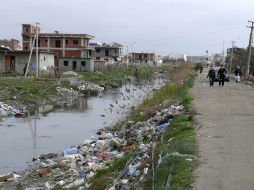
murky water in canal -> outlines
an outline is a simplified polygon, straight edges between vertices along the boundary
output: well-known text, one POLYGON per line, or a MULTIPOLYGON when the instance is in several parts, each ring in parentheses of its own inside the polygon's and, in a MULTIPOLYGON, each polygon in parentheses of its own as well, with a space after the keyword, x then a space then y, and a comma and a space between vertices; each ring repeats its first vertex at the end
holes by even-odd
POLYGON ((32 158, 42 154, 62 152, 64 147, 81 143, 95 134, 95 131, 103 127, 108 126, 125 116, 128 111, 139 103, 150 94, 151 94, 154 87, 162 86, 162 80, 157 80, 154 82, 147 83, 144 85, 125 85, 121 88, 105 93, 98 97, 80 98, 66 102, 59 102, 55 105, 45 105, 40 107, 37 115, 32 115, 26 118, 10 118, 6 119, 0 123, 0 174, 3 174, 14 171, 19 171, 25 169, 31 162, 32 158))

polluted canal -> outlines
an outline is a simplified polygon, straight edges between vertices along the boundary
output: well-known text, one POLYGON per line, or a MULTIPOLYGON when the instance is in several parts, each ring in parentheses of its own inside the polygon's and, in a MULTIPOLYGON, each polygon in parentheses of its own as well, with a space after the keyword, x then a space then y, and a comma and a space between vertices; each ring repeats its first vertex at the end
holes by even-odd
POLYGON ((20 118, 11 117, 3 119, 0 123, 0 149, 1 153, 0 166, 0 175, 15 171, 20 171, 25 169, 30 164, 32 164, 32 158, 35 158, 42 154, 55 153, 63 152, 64 147, 78 144, 94 135, 97 130, 104 127, 108 127, 115 123, 125 116, 132 109, 133 109, 152 93, 154 89, 158 89, 163 83, 162 79, 158 79, 152 82, 149 82, 144 85, 134 85, 132 84, 124 85, 120 88, 102 93, 101 96, 84 98, 83 96, 76 99, 65 101, 60 101, 53 105, 43 105, 33 114, 28 114, 28 117, 20 118))

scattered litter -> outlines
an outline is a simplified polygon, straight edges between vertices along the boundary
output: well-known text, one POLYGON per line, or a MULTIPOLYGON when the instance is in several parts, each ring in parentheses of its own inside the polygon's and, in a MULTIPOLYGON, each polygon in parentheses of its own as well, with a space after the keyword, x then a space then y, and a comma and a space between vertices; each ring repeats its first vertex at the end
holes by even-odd
POLYGON ((8 117, 13 116, 20 117, 24 115, 25 115, 26 111, 27 112, 25 108, 21 109, 18 109, 5 103, 1 102, 0 103, 0 116, 3 117, 8 117))
MULTIPOLYGON (((37 159, 34 159, 35 169, 29 171, 29 175, 33 176, 33 180, 43 180, 42 188, 52 189, 58 186, 67 189, 73 188, 77 189, 82 186, 80 189, 89 189, 91 182, 91 178, 93 178, 99 170, 105 169, 112 165, 116 159, 122 158, 131 150, 136 153, 128 160, 123 170, 118 172, 107 189, 124 189, 130 187, 132 184, 141 180, 147 175, 149 170, 152 169, 147 160, 151 160, 152 156, 153 145, 165 130, 170 126, 170 122, 172 118, 183 110, 183 106, 173 106, 169 105, 167 109, 163 109, 145 122, 136 122, 130 121, 126 122, 122 128, 118 131, 113 132, 109 129, 102 129, 96 132, 96 136, 92 136, 81 144, 64 148, 63 153, 58 155, 54 154, 42 155, 37 159)), ((189 161, 195 158, 190 155, 186 155, 175 152, 164 156, 178 156, 185 157, 189 161)), ((14 178, 14 175, 0 177, 0 182, 4 182, 11 178, 14 178)), ((164 157, 162 157, 162 152, 161 152, 157 166, 158 168, 164 157)))

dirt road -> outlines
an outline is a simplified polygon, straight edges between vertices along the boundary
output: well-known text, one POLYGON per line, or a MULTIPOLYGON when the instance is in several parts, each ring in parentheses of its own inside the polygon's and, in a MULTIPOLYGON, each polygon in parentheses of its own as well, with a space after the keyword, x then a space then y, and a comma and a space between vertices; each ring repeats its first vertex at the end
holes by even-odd
POLYGON ((206 77, 208 71, 204 69, 204 73, 198 76, 196 83, 191 92, 194 98, 193 103, 194 108, 197 112, 196 119, 201 127, 199 129, 196 133, 199 149, 199 165, 195 172, 196 180, 194 187, 195 190, 254 190, 254 88, 244 84, 236 84, 233 79, 223 87, 219 87, 217 82, 214 87, 209 87, 208 80, 206 77))

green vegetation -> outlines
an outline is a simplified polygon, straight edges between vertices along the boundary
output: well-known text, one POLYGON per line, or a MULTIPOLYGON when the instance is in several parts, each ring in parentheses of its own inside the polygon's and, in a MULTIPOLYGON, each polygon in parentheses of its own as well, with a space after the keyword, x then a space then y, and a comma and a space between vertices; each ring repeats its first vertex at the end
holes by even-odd
POLYGON ((191 74, 183 84, 168 84, 164 86, 158 91, 154 93, 152 97, 145 100, 139 107, 135 112, 131 113, 130 119, 137 122, 138 121, 143 121, 150 117, 160 109, 158 105, 162 103, 166 100, 180 100, 182 106, 183 105, 187 109, 190 105, 192 99, 188 93, 188 89, 193 85, 195 78, 196 74, 191 74), (140 115, 142 114, 139 113, 144 112, 145 114, 140 115))
MULTIPOLYGON (((17 100, 18 102, 31 103, 35 103, 43 100, 50 101, 50 97, 56 97, 57 95, 56 87, 58 86, 67 88, 71 88, 67 78, 62 78, 60 84, 56 79, 49 75, 44 75, 39 78, 26 78, 15 76, 17 77, 1 77, 0 82, 0 99, 7 101, 12 101, 17 100)), ((143 79, 150 78, 153 73, 153 68, 141 68, 137 69, 129 67, 129 69, 121 68, 114 68, 108 69, 102 72, 83 72, 79 73, 78 77, 74 77, 79 80, 83 80, 94 83, 98 84, 109 85, 114 85, 119 86, 122 82, 131 81, 132 78, 143 79)))
POLYGON ((56 80, 28 79, 23 78, 19 77, 21 78, 1 78, 0 83, 1 95, 2 95, 1 99, 8 100, 16 100, 21 101, 32 102, 42 100, 48 100, 49 95, 52 95, 56 94, 56 80))
POLYGON ((81 79, 94 83, 99 84, 120 84, 129 80, 131 80, 131 78, 143 79, 147 79, 151 77, 153 73, 153 69, 149 67, 143 68, 139 68, 136 70, 135 68, 131 67, 127 68, 129 69, 124 68, 120 68, 108 69, 102 72, 88 72, 90 71, 82 72, 81 75, 81 79))
POLYGON ((117 160, 110 166, 106 169, 98 171, 96 175, 94 177, 92 181, 92 186, 89 188, 92 190, 104 190, 106 186, 112 183, 115 176, 115 174, 124 168, 127 162, 133 155, 133 153, 129 152, 131 153, 126 154, 124 157, 117 160))
MULTIPOLYGON (((154 165, 156 166, 158 162, 160 156, 163 158, 161 163, 155 172, 154 186, 156 190, 182 190, 191 189, 193 182, 193 177, 192 173, 196 165, 196 144, 194 130, 191 124, 193 116, 191 115, 184 114, 175 117, 171 122, 169 127, 166 131, 163 136, 163 140, 157 143, 155 149, 154 153, 155 157, 154 165)), ((191 105, 191 98, 188 94, 188 89, 193 86, 194 81, 196 74, 191 74, 184 84, 179 87, 177 94, 180 98, 181 103, 187 108, 191 105)), ((144 189, 151 187, 152 183, 152 179, 144 183, 144 189)), ((152 177, 152 173, 150 173, 150 177, 152 177)))
MULTIPOLYGON (((156 190, 183 190, 190 189, 193 182, 193 177, 192 173, 196 165, 195 154, 196 156, 196 145, 194 131, 189 123, 192 117, 188 115, 182 115, 176 117, 171 121, 170 128, 165 132, 163 140, 156 145, 155 150, 155 159, 154 163, 156 167, 159 159, 159 154, 162 158, 162 162, 156 170, 155 175, 154 185, 156 190)), ((152 181, 150 180, 144 184, 145 189, 152 186, 152 181)))

